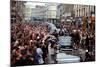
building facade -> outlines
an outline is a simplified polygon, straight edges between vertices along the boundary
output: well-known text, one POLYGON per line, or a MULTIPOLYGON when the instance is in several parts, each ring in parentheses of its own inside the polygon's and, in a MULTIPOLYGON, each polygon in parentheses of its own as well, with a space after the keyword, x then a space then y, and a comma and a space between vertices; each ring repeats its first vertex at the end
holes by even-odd
POLYGON ((62 21, 64 21, 67 17, 71 17, 72 15, 74 5, 70 4, 59 4, 57 7, 57 18, 61 20, 62 21))
POLYGON ((11 0, 11 22, 24 22, 24 16, 25 18, 24 14, 24 10, 23 10, 25 7, 24 2, 25 4, 25 1, 21 1, 11 0))
POLYGON ((33 19, 35 18, 40 19, 44 19, 45 17, 45 6, 41 6, 37 5, 36 6, 35 8, 32 8, 32 10, 31 14, 33 19))
POLYGON ((25 15, 25 19, 24 17, 25 21, 29 22, 31 18, 31 14, 32 10, 30 9, 33 9, 29 7, 31 6, 25 5, 24 13, 25 15))
POLYGON ((46 3, 45 16, 46 19, 50 22, 56 22, 57 18, 57 4, 53 3, 48 4, 50 3, 46 3))
POLYGON ((95 12, 95 6, 89 5, 74 5, 74 9, 73 10, 75 13, 75 17, 90 16, 95 12))

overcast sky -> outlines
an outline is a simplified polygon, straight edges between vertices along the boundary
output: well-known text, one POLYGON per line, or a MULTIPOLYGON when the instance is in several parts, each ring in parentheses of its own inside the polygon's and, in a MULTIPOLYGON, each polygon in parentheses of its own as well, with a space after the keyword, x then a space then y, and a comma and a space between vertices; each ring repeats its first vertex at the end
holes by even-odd
POLYGON ((36 5, 45 6, 45 3, 33 2, 26 2, 25 5, 28 6, 32 7, 33 9, 36 5))

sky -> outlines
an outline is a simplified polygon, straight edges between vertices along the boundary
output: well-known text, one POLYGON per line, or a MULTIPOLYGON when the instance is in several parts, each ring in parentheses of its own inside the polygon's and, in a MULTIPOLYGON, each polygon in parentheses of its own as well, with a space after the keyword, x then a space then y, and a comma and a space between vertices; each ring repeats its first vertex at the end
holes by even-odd
POLYGON ((31 7, 31 8, 35 8, 36 5, 43 6, 45 6, 45 3, 41 3, 37 2, 39 3, 35 2, 26 2, 25 5, 31 7))

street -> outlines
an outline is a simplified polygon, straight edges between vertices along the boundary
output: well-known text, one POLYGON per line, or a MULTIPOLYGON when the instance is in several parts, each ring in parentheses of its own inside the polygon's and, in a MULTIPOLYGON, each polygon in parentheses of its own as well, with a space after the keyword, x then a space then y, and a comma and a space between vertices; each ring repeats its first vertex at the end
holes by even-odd
POLYGON ((33 65, 52 64, 69 63, 84 62, 95 61, 95 6, 91 5, 70 4, 54 3, 38 2, 20 1, 13 1, 11 0, 11 41, 11 66, 18 66, 33 65))

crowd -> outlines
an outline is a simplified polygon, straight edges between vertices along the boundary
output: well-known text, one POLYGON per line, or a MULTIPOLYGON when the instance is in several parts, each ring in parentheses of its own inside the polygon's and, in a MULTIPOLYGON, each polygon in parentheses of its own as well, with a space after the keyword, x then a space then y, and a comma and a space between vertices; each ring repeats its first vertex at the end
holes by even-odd
MULTIPOLYGON (((31 65, 35 64, 33 65, 40 64, 46 64, 47 62, 48 47, 48 43, 52 44, 50 46, 50 48, 54 48, 56 49, 54 44, 56 44, 55 39, 54 37, 53 37, 54 39, 50 40, 52 38, 52 36, 49 36, 48 29, 48 28, 47 24, 40 22, 42 23, 37 22, 35 23, 12 23, 11 26, 11 62, 12 66, 20 66, 27 65, 31 65)), ((55 54, 54 52, 53 54, 55 54)))
POLYGON ((53 58, 55 64, 56 62, 56 58, 55 60, 57 52, 58 47, 57 49, 58 43, 57 45, 58 37, 61 36, 71 36, 72 38, 72 42, 73 48, 77 50, 77 49, 81 48, 85 50, 86 50, 85 56, 86 56, 85 60, 83 61, 94 61, 95 59, 95 31, 94 33, 88 32, 82 32, 82 28, 79 28, 79 26, 76 26, 71 24, 67 24, 63 23, 56 25, 58 29, 59 28, 60 28, 60 32, 59 30, 58 34, 56 29, 52 34, 49 33, 50 29, 49 31, 48 26, 47 24, 43 22, 26 23, 22 22, 24 23, 12 23, 11 26, 11 64, 12 66, 16 66, 33 65, 42 64, 46 64, 50 63, 50 58, 48 61, 48 53, 51 54, 51 59, 53 58), (50 48, 50 52, 49 50, 50 48))

